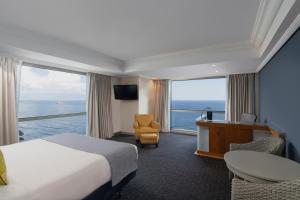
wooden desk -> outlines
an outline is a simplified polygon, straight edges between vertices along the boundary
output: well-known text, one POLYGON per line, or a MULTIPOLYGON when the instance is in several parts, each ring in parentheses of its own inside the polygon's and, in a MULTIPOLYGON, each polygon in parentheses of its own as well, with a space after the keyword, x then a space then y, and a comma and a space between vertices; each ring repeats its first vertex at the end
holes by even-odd
POLYGON ((268 131, 270 130, 268 126, 257 124, 243 124, 235 122, 225 121, 215 121, 201 120, 196 122, 198 127, 197 140, 197 149, 196 154, 201 156, 205 156, 223 159, 225 153, 229 151, 229 147, 231 143, 247 143, 252 141, 253 135, 253 130, 259 130, 268 131))

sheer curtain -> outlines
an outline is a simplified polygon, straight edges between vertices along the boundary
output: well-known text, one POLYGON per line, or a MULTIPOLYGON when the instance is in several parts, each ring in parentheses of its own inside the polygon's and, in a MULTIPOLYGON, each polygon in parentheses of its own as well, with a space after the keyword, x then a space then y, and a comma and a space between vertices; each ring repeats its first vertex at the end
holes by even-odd
POLYGON ((242 113, 246 113, 255 114, 258 119, 259 110, 258 97, 259 93, 258 88, 258 74, 254 73, 249 74, 241 74, 229 75, 228 85, 227 108, 227 119, 231 121, 240 121, 241 115, 242 113))
POLYGON ((11 58, 4 57, 0 57, 0 85, 1 83, 0 92, 0 145, 4 145, 11 144, 18 142, 19 136, 18 138, 17 121, 18 123, 17 116, 18 92, 18 85, 19 73, 21 62, 15 59, 11 58))
POLYGON ((154 88, 154 118, 161 126, 161 131, 164 132, 169 132, 170 130, 170 81, 168 80, 153 80, 154 88))
POLYGON ((111 99, 111 77, 98 74, 89 73, 89 78, 88 101, 88 125, 87 132, 90 136, 98 138, 109 138, 113 136, 112 114, 111 99))

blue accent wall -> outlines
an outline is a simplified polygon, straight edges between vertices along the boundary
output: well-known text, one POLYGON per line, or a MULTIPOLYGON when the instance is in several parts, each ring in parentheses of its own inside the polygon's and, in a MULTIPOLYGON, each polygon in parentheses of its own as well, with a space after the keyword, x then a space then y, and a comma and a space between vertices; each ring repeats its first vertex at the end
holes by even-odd
POLYGON ((260 115, 261 123, 266 123, 274 129, 284 133, 287 139, 287 145, 286 156, 296 161, 300 162, 300 32, 299 28, 294 34, 261 71, 260 74, 260 115))

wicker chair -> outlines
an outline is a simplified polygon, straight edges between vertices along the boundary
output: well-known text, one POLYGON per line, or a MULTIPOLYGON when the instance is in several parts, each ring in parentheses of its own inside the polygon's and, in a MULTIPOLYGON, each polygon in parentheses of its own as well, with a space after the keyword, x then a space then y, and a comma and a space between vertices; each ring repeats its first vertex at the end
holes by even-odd
POLYGON ((300 180, 296 180, 277 183, 269 184, 263 184, 253 183, 241 180, 235 177, 232 181, 231 200, 299 200, 300 198, 300 180))
POLYGON ((266 138, 248 143, 242 144, 230 144, 230 151, 241 150, 249 150, 253 151, 264 152, 276 155, 282 155, 284 148, 284 141, 282 138, 278 137, 266 137, 266 138))
POLYGON ((256 115, 248 113, 243 113, 242 112, 240 121, 241 123, 250 124, 254 124, 256 120, 256 115))

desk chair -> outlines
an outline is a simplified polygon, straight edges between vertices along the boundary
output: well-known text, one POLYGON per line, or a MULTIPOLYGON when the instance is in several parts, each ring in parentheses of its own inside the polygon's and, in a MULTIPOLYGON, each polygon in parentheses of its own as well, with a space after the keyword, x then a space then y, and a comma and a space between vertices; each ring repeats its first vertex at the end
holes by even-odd
POLYGON ((256 115, 247 113, 242 113, 240 121, 240 123, 250 124, 254 124, 256 120, 256 115))

